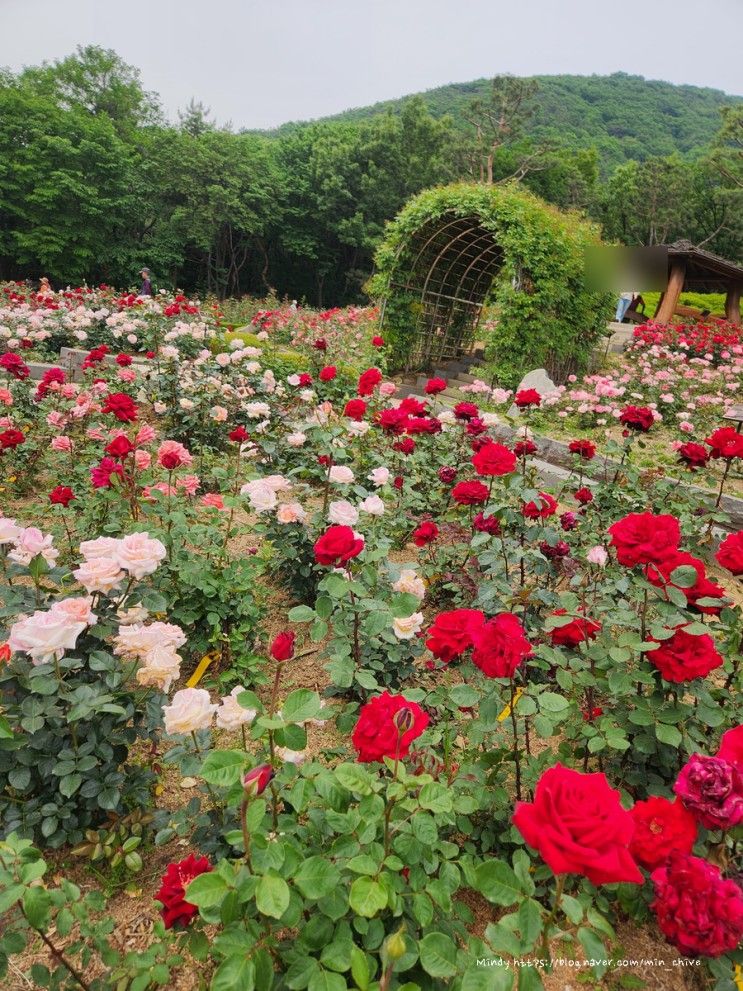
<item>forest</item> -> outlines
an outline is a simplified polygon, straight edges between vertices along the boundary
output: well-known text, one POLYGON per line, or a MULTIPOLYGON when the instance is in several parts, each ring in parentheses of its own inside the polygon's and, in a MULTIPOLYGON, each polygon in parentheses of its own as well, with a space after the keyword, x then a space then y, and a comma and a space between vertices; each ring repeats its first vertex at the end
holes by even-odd
POLYGON ((315 122, 287 125, 272 132, 241 132, 215 122, 209 109, 195 99, 169 123, 155 94, 145 91, 138 71, 111 51, 89 46, 58 62, 0 74, 0 279, 49 277, 55 286, 87 281, 131 285, 143 264, 151 268, 156 286, 228 295, 276 293, 323 307, 362 300, 384 226, 412 195, 429 186, 464 178, 489 183, 517 181, 559 207, 578 210, 600 223, 606 239, 634 245, 663 243, 683 237, 735 260, 743 257, 742 189, 743 101, 712 90, 653 82, 635 76, 511 78, 503 76, 450 87, 315 122))

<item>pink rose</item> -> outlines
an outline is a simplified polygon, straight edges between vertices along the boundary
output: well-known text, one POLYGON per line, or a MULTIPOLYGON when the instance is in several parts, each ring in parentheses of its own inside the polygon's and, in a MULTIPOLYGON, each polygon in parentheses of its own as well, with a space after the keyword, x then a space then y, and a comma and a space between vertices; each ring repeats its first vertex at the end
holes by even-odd
POLYGON ((137 532, 122 538, 118 543, 116 558, 121 567, 125 569, 134 578, 139 580, 154 572, 167 554, 166 548, 159 540, 152 538, 145 532, 137 532))
POLYGON ((213 716, 219 706, 211 703, 209 694, 205 689, 187 688, 176 692, 170 705, 162 707, 166 734, 170 735, 196 732, 197 730, 210 728, 213 716))
POLYGON ((89 626, 94 624, 98 618, 92 611, 92 598, 88 597, 73 597, 55 602, 51 607, 51 611, 57 612, 66 616, 72 621, 77 622, 82 622, 89 626))
POLYGON ((85 622, 71 620, 63 611, 52 610, 46 611, 37 611, 31 616, 19 621, 11 627, 8 641, 11 651, 28 653, 34 665, 40 665, 62 657, 67 649, 74 649, 78 637, 87 626, 85 622))
POLYGON ((104 557, 96 557, 84 561, 72 574, 77 580, 89 593, 100 592, 107 594, 113 590, 119 588, 126 575, 121 569, 119 563, 116 559, 104 557))
POLYGON ((63 435, 54 437, 51 442, 51 449, 62 452, 70 452, 73 447, 73 441, 68 437, 63 435))
POLYGON ((34 557, 40 554, 51 568, 59 555, 59 551, 53 547, 53 537, 49 535, 44 535, 41 530, 35 527, 28 527, 20 530, 15 540, 14 546, 8 555, 10 559, 21 565, 28 565, 34 557))
POLYGON ((118 538, 108 537, 100 537, 93 540, 84 541, 80 545, 80 552, 86 560, 91 560, 97 558, 115 558, 119 543, 118 538))

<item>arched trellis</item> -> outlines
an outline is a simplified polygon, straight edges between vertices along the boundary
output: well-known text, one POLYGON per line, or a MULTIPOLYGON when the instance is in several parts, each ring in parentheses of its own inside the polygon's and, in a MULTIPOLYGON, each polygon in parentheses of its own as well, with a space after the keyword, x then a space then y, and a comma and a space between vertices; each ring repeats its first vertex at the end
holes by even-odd
POLYGON ((478 336, 478 328, 486 301, 497 302, 499 342, 502 346, 504 378, 513 378, 512 368, 528 364, 581 364, 581 354, 602 331, 606 301, 585 289, 583 255, 585 247, 599 240, 594 228, 573 214, 564 214, 520 188, 459 184, 425 191, 410 201, 388 228, 387 235, 376 256, 377 269, 368 289, 380 299, 382 331, 394 368, 425 368, 470 352, 478 336))

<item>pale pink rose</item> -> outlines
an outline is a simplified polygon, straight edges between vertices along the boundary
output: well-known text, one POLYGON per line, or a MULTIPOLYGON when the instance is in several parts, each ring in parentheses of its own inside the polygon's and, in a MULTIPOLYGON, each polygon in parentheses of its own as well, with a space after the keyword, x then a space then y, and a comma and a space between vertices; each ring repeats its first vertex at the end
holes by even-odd
POLYGON ((283 491, 287 492, 291 490, 291 482, 282 475, 274 474, 265 477, 261 480, 264 484, 273 489, 273 491, 278 493, 283 491))
POLYGON ((393 631, 396 637, 401 640, 411 640, 422 629, 424 617, 422 613, 418 612, 406 617, 393 619, 393 631))
POLYGON ((403 569, 397 581, 392 585, 393 589, 399 593, 405 593, 415 595, 421 602, 425 596, 425 583, 417 574, 413 569, 403 569))
POLYGON ((176 488, 184 490, 188 496, 194 496, 200 485, 200 480, 198 476, 192 475, 187 475, 180 478, 176 481, 176 488))
POLYGON ((397 384, 391 381, 381 382, 379 388, 379 392, 382 397, 388 398, 394 395, 397 390, 397 384))
POLYGON ((341 465, 334 465, 330 468, 329 477, 329 481, 339 484, 349 484, 354 481, 354 475, 352 471, 349 467, 341 465))
POLYGON ((147 655, 158 646, 176 650, 186 643, 186 637, 182 629, 176 625, 157 621, 148 625, 137 623, 121 626, 114 640, 114 654, 120 655, 134 659, 144 660, 147 655))
POLYGON ((287 444, 291 447, 297 448, 303 446, 307 439, 305 434, 299 431, 287 434, 286 440, 287 444))
POLYGON ((31 616, 19 621, 11 627, 8 642, 10 650, 29 654, 34 665, 38 665, 60 659, 68 649, 74 649, 78 637, 86 627, 87 623, 72 620, 62 612, 48 611, 37 611, 31 616))
POLYGON ((367 514, 381 517, 385 511, 385 505, 382 499, 378 495, 374 494, 364 499, 360 504, 360 509, 367 514))
POLYGON ((91 540, 85 541, 80 544, 80 552, 86 560, 90 560, 103 557, 115 559, 118 550, 119 540, 116 538, 104 536, 91 540))
POLYGON ((116 559, 104 557, 97 557, 83 561, 72 574, 89 593, 100 592, 107 594, 113 590, 118 589, 126 576, 116 559))
POLYGON ((586 558, 589 563, 596 565, 604 568, 608 561, 608 554, 605 548, 601 545, 596 545, 587 551, 586 558))
POLYGON ((222 697, 221 702, 216 714, 216 727, 227 730, 236 730, 243 726, 251 725, 257 714, 257 710, 241 706, 236 697, 246 690, 243 686, 235 686, 227 697, 222 697))
POLYGON ((297 751, 284 747, 277 747, 276 751, 281 760, 285 763, 290 763, 296 766, 303 764, 307 759, 307 754, 302 751, 297 751))
POLYGON ((15 540, 14 547, 9 553, 9 558, 19 564, 28 565, 34 557, 40 554, 49 566, 53 566, 56 559, 59 555, 59 551, 53 547, 53 535, 44 535, 41 530, 35 527, 28 527, 20 530, 15 540))
POLYGON ((203 506, 217 509, 224 512, 227 508, 224 504, 223 497, 217 493, 208 493, 201 497, 200 502, 203 506))
POLYGON ((147 532, 136 532, 120 539, 116 554, 116 559, 123 568, 134 578, 139 580, 154 572, 167 554, 166 549, 162 542, 154 538, 150 538, 147 532))
POLYGON ((152 442, 156 436, 156 431, 151 425, 143 425, 138 431, 134 440, 135 446, 140 447, 152 442))
POLYGON ((52 438, 50 446, 54 450, 62 452, 71 452, 73 448, 73 441, 68 437, 63 435, 52 438))
POLYGON ((390 471, 387 467, 378 467, 372 470, 367 477, 372 482, 375 487, 380 487, 384 485, 389 481, 390 475, 390 471))
POLYGON ((228 410, 221 406, 214 406, 210 411, 210 416, 216 423, 222 423, 226 421, 228 417, 228 410))
POLYGON ((289 503, 281 503, 276 510, 276 521, 282 524, 302 523, 307 519, 307 514, 299 502, 291 502, 289 503))
POLYGON ((89 439, 99 441, 106 441, 106 435, 102 429, 98 427, 94 428, 90 428, 86 430, 86 435, 89 439))
POLYGON ((98 618, 92 611, 92 605, 93 601, 91 597, 72 597, 55 602, 52 606, 50 611, 55 611, 66 615, 71 621, 78 622, 82 622, 89 626, 94 624, 98 618))
POLYGON ((147 470, 151 466, 152 460, 151 454, 149 452, 142 449, 137 449, 134 453, 134 463, 137 470, 142 471, 147 470))
POLYGON ((142 666, 137 669, 136 676, 137 682, 144 686, 153 686, 164 692, 169 690, 172 683, 180 677, 180 670, 181 658, 170 645, 161 644, 154 647, 144 656, 142 666))
POLYGON ((12 543, 17 539, 21 528, 17 525, 15 520, 10 518, 0 517, 0 545, 12 543))
POLYGON ((66 399, 70 399, 74 397, 79 389, 79 385, 75 383, 64 383, 61 387, 61 392, 62 396, 66 399))
POLYGON ((358 522, 359 516, 358 510, 347 500, 330 501, 328 512, 328 518, 331 523, 346 526, 353 526, 358 522))
POLYGON ((158 449, 157 454, 157 460, 160 465, 168 470, 172 470, 184 466, 190 466, 193 461, 193 457, 181 443, 173 440, 164 440, 158 449))
POLYGON ((136 381, 137 375, 136 370, 129 368, 123 368, 118 371, 118 379, 123 382, 130 383, 136 381))
POLYGON ((254 402, 246 405, 245 412, 248 417, 252 419, 262 419, 270 416, 271 412, 269 405, 264 402, 254 402))
POLYGON ((160 401, 156 401, 153 405, 154 412, 158 415, 162 415, 167 411, 168 407, 166 403, 160 401))
POLYGON ((46 420, 48 425, 54 428, 63 428, 66 421, 65 416, 59 411, 52 411, 47 415, 46 420))
POLYGON ((679 423, 679 428, 682 432, 689 433, 694 433, 694 427, 692 423, 688 421, 683 421, 679 423))
POLYGON ((233 356, 229 353, 223 353, 216 354, 215 359, 216 363, 222 368, 227 367, 231 362, 233 356))
POLYGON ((246 495, 253 510, 259 513, 273 509, 277 504, 277 498, 276 491, 262 479, 257 479, 244 484, 240 491, 240 495, 246 495))
POLYGON ((191 688, 186 688, 176 692, 170 705, 162 707, 166 734, 171 735, 189 733, 210 728, 214 714, 219 706, 211 703, 209 694, 205 689, 191 688))

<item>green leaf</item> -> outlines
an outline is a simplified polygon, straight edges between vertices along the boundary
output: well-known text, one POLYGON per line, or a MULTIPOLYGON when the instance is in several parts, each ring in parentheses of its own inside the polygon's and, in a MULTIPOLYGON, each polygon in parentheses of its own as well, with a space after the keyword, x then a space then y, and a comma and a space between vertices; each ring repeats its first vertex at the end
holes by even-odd
POLYGON ((337 867, 322 856, 313 856, 303 861, 292 879, 305 898, 317 900, 331 893, 340 882, 340 873, 337 867))
POLYGON ((689 565, 682 565, 673 569, 670 575, 670 579, 671 583, 679 588, 692 588, 697 582, 699 577, 695 568, 689 565))
POLYGON ((371 970, 367 956, 358 946, 353 945, 351 952, 351 974, 356 985, 360 991, 367 991, 371 975, 371 970))
MULTIPOLYGON (((599 961, 609 958, 603 942, 594 931, 585 927, 580 927, 577 932, 578 938, 585 952, 588 961, 594 960, 599 961)), ((608 970, 608 965, 600 963, 592 966, 592 970, 596 977, 601 977, 608 970)))
POLYGON ((314 621, 316 617, 315 611, 306 605, 299 605, 288 611, 288 618, 291 623, 305 623, 314 621))
POLYGON ((673 747, 678 748, 682 740, 682 733, 675 727, 670 725, 658 723, 655 728, 656 738, 661 742, 669 745, 673 747))
POLYGON ((348 987, 346 980, 339 974, 322 969, 320 969, 313 974, 308 985, 308 991, 347 991, 348 987))
POLYGON ((0 916, 2 915, 23 896, 25 889, 23 884, 13 884, 8 887, 0 891, 0 916))
POLYGON ((322 706, 322 702, 318 693, 302 687, 290 693, 281 708, 281 714, 284 721, 290 723, 303 723, 317 716, 322 706))
POLYGON ((280 919, 287 909, 290 901, 290 889, 285 881, 277 875, 265 875, 259 880, 256 892, 256 906, 261 913, 275 919, 280 919))
POLYGON ((340 764, 335 769, 335 776, 341 786, 350 791, 365 796, 371 794, 373 790, 372 784, 373 780, 369 772, 364 768, 357 764, 340 764))
POLYGON ((564 711, 569 705, 569 701, 562 696, 552 692, 543 692, 538 697, 538 701, 540 709, 550 713, 558 713, 564 711))
POLYGON ((255 991, 255 967, 253 961, 244 954, 227 957, 219 966, 213 976, 210 986, 210 991, 255 991))
POLYGON ((419 802, 422 807, 431 811, 441 813, 451 812, 452 806, 452 799, 451 790, 442 785, 437 782, 431 782, 424 785, 421 789, 419 795, 419 802))
POLYGON ((410 593, 398 593, 391 599, 390 607, 393 618, 407 618, 420 609, 420 601, 417 596, 410 593))
POLYGON ((455 976, 457 970, 456 963, 456 946, 450 937, 440 932, 433 932, 426 935, 419 943, 420 964, 428 974, 435 978, 443 978, 455 976))
POLYGON ((476 882, 477 890, 488 900, 496 904, 504 906, 512 905, 523 896, 521 885, 515 873, 506 862, 493 859, 486 861, 478 866, 476 870, 476 882))
POLYGON ((505 965, 498 966, 483 967, 467 970, 462 977, 460 991, 511 991, 513 983, 513 972, 505 965))
POLYGON ((355 912, 365 918, 373 918, 376 914, 387 906, 387 893, 380 883, 366 876, 358 877, 352 884, 349 893, 349 904, 355 912))
POLYGON ((26 889, 23 898, 23 912, 30 925, 35 929, 45 931, 48 925, 51 902, 51 896, 47 890, 42 887, 34 887, 26 889))
POLYGON ((542 930, 542 913, 540 905, 532 899, 525 899, 520 905, 518 911, 518 928, 522 936, 522 940, 527 948, 533 947, 542 930))
POLYGON ((228 885, 224 878, 214 870, 202 874, 193 879, 187 886, 185 890, 186 901, 201 908, 209 908, 220 904, 225 897, 229 889, 228 885))
POLYGON ((210 784, 223 787, 228 787, 241 780, 247 761, 247 756, 244 752, 236 750, 216 750, 209 753, 205 759, 199 772, 201 777, 210 784))

